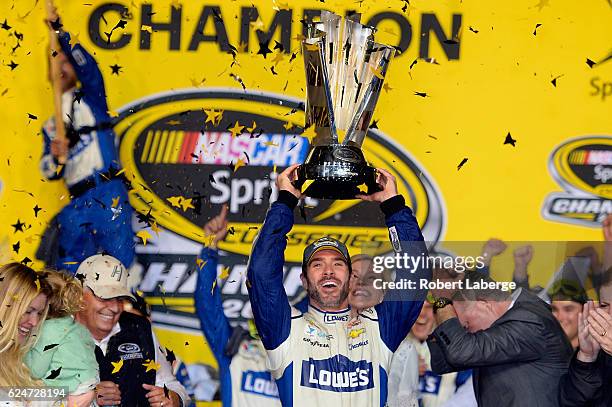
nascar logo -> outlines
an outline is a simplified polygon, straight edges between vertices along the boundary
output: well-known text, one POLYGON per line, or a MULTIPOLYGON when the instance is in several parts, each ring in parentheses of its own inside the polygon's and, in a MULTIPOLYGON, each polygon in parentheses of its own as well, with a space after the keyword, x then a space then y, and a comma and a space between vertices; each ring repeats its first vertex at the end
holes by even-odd
POLYGON ((572 139, 557 147, 551 155, 549 162, 549 170, 554 178, 565 191, 552 193, 547 197, 542 210, 543 217, 550 220, 593 227, 599 227, 604 218, 612 212, 612 137, 606 136, 586 136, 572 139))
POLYGON ((329 391, 340 392, 355 392, 373 388, 373 378, 372 363, 363 360, 355 362, 342 355, 339 355, 328 359, 320 360, 315 360, 311 359, 302 361, 302 367, 301 386, 306 387, 329 391))
POLYGON ((241 390, 245 392, 269 397, 278 398, 278 389, 276 383, 272 378, 270 372, 266 371, 253 371, 249 370, 242 373, 241 386, 241 390))

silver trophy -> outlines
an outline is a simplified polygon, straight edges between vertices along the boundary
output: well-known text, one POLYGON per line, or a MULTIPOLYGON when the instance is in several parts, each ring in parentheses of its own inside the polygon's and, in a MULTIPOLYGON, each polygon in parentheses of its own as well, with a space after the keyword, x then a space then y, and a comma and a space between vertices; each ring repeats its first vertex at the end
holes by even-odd
POLYGON ((354 199, 356 194, 370 194, 378 190, 375 169, 368 164, 361 149, 380 94, 389 63, 395 52, 393 47, 374 42, 374 28, 359 24, 360 14, 355 14, 344 19, 335 13, 322 11, 320 22, 310 23, 307 28, 307 37, 302 43, 307 83, 306 128, 314 125, 315 135, 307 159, 298 169, 297 187, 302 188, 305 195, 315 198, 340 199, 354 199))

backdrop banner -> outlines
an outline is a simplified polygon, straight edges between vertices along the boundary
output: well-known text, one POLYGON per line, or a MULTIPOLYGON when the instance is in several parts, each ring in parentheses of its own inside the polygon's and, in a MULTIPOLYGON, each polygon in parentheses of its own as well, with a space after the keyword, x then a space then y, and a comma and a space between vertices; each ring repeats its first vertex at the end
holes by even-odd
MULTIPOLYGON (((485 241, 492 236, 510 241, 601 241, 600 221, 612 211, 612 128, 610 120, 612 85, 610 1, 600 0, 578 5, 571 1, 519 0, 512 2, 392 0, 387 1, 243 0, 228 1, 128 0, 79 2, 56 0, 64 28, 96 58, 104 78, 122 164, 131 183, 130 200, 136 210, 137 258, 130 275, 152 306, 158 338, 187 365, 202 401, 213 395, 216 363, 203 339, 193 305, 198 256, 205 239, 202 226, 228 203, 230 227, 228 236, 220 245, 219 284, 222 288, 225 314, 235 324, 251 317, 244 277, 249 253, 270 202, 276 198, 275 177, 284 167, 304 161, 312 138, 312 129, 304 130, 305 74, 300 47, 305 25, 326 9, 343 15, 362 13, 361 22, 377 27, 376 41, 395 46, 398 52, 390 66, 363 150, 371 165, 391 170, 418 220, 427 241, 485 241)), ((0 5, 0 95, 3 136, 0 140, 0 255, 3 261, 16 260, 43 267, 34 255, 47 225, 70 197, 63 183, 46 181, 38 169, 43 144, 41 125, 53 113, 52 92, 48 77, 48 30, 44 23, 44 2, 37 0, 4 0, 0 5)), ((301 259, 304 246, 326 234, 345 241, 351 253, 385 244, 389 236, 377 204, 355 200, 341 201, 306 199, 297 212, 287 247, 285 285, 291 301, 301 295, 301 259)), ((492 270, 499 279, 511 279, 511 267, 492 270)), ((533 283, 545 287, 551 275, 533 275, 533 283)))

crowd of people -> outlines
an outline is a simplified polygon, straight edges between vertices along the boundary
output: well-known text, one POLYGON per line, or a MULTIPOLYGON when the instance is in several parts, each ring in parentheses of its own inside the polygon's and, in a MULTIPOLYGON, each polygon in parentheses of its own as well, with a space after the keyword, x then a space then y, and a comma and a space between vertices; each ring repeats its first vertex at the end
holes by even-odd
MULTIPOLYGON (((485 406, 612 406, 612 246, 612 215, 602 223, 605 244, 602 262, 591 261, 594 271, 589 278, 598 298, 589 299, 583 282, 559 277, 548 288, 530 287, 528 269, 534 250, 530 245, 514 250, 516 291, 509 292, 498 289, 416 289, 409 298, 393 298, 373 284, 377 278, 392 282, 400 277, 392 270, 374 273, 372 255, 350 253, 342 242, 327 236, 315 241, 304 249, 301 279, 306 296, 290 305, 283 283, 284 250, 301 192, 294 185, 296 166, 291 166, 277 176, 278 199, 271 204, 250 255, 246 279, 253 318, 248 329, 230 324, 223 312, 221 292, 217 283, 218 259, 217 244, 228 234, 227 206, 203 227, 213 241, 201 250, 195 297, 196 316, 219 367, 221 401, 224 406, 388 406, 392 407, 485 406)), ((103 80, 94 59, 79 44, 73 45, 56 17, 50 18, 63 52, 58 53, 68 139, 55 138, 55 121, 46 122, 42 171, 51 179, 65 179, 73 200, 58 217, 58 229, 65 246, 46 245, 48 269, 38 272, 18 262, 0 266, 0 401, 0 405, 57 405, 28 400, 28 395, 14 390, 44 386, 65 390, 64 406, 134 406, 177 407, 194 403, 176 375, 176 357, 159 343, 143 302, 127 286, 127 268, 134 257, 130 221, 132 213, 122 178, 106 105, 103 80)), ((418 223, 398 191, 394 177, 384 169, 378 169, 379 192, 357 198, 380 203, 394 251, 420 255, 428 253, 418 223)), ((483 247, 484 269, 460 273, 451 269, 421 267, 411 274, 413 279, 493 281, 489 274, 492 259, 507 249, 503 241, 491 238, 483 247)))

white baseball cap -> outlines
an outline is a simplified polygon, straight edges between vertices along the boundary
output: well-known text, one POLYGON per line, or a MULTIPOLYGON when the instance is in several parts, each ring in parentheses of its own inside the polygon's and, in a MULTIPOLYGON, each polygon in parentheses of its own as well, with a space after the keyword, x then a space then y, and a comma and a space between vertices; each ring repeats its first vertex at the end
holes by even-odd
POLYGON ((135 301, 136 299, 127 287, 127 282, 128 272, 122 263, 115 258, 109 255, 98 254, 85 259, 79 266, 76 273, 84 276, 83 285, 91 289, 97 297, 104 299, 108 299, 120 297, 128 297, 135 301))

